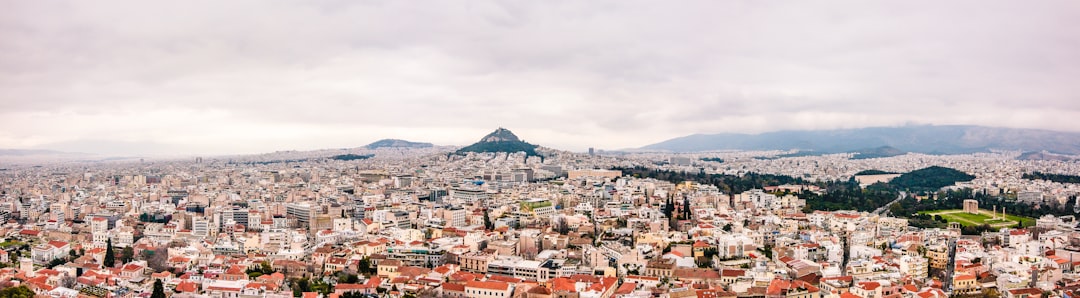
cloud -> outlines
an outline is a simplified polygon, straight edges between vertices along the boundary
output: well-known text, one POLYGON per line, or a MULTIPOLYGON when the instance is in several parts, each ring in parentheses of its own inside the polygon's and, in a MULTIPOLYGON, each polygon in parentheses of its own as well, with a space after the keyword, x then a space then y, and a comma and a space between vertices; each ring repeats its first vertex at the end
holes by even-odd
POLYGON ((100 144, 166 144, 154 152, 210 154, 358 146, 386 136, 463 146, 498 126, 508 127, 531 142, 566 149, 634 147, 685 134, 864 127, 910 123, 965 124, 1071 130, 1079 129, 1068 120, 1080 117, 1080 87, 1074 81, 1080 74, 1080 34, 1075 32, 1080 4, 1071 1, 1028 3, 989 1, 870 3, 855 1, 796 3, 691 1, 676 4, 641 1, 539 2, 275 1, 193 1, 154 3, 142 1, 33 1, 9 3, 0 17, 0 95, 0 148, 67 148, 75 144, 93 144, 97 151, 131 152, 100 144))

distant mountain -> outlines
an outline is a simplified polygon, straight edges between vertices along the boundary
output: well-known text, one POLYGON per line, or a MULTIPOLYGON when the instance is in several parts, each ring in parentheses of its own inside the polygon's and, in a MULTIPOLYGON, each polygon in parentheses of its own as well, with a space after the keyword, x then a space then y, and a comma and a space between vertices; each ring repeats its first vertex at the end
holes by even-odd
POLYGON ((389 148, 430 148, 434 145, 430 143, 416 142, 412 142, 404 140, 396 139, 383 139, 364 146, 368 149, 389 148))
POLYGON ((61 155, 82 154, 80 153, 73 153, 50 150, 19 149, 0 149, 0 156, 21 156, 44 155, 61 155))
POLYGON ((888 146, 881 146, 881 147, 859 150, 855 152, 856 154, 850 159, 862 159, 881 158, 897 156, 906 154, 907 152, 888 146))
POLYGON ((879 127, 855 129, 809 131, 782 131, 758 134, 697 134, 673 139, 646 146, 641 149, 687 152, 719 150, 788 150, 795 149, 837 153, 846 152, 855 152, 862 149, 888 146, 901 151, 935 154, 954 154, 984 152, 991 149, 1033 151, 1046 151, 1062 154, 1080 154, 1080 133, 1060 132, 1031 129, 1000 128, 977 126, 949 125, 951 126, 923 126, 879 127))
POLYGON ((503 152, 507 153, 524 152, 529 156, 537 156, 536 150, 537 146, 520 140, 520 139, 509 130, 500 127, 493 132, 485 136, 478 142, 460 149, 455 153, 462 154, 469 152, 503 152))
POLYGON ((1051 153, 1044 151, 1038 152, 1025 152, 1018 156, 1016 160, 1047 160, 1070 161, 1077 159, 1071 156, 1051 153))

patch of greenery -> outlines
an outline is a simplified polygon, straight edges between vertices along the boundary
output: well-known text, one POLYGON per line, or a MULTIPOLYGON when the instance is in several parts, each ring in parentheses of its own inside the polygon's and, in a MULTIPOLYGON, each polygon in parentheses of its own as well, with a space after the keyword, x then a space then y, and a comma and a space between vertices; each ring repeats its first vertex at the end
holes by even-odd
POLYGON ((455 153, 462 154, 469 152, 485 153, 500 152, 510 153, 525 152, 529 156, 538 156, 537 152, 535 151, 536 145, 535 145, 520 141, 494 141, 490 142, 479 142, 460 149, 455 153))
MULTIPOLYGON (((1057 216, 1072 215, 1080 215, 1072 210, 1076 200, 1075 196, 1070 197, 1065 204, 1060 204, 1055 200, 1051 200, 1046 204, 1036 207, 1029 204, 1010 199, 1006 196, 991 196, 985 191, 975 192, 969 188, 929 193, 920 200, 911 194, 897 203, 890 206, 891 215, 916 219, 921 218, 932 219, 931 213, 947 210, 962 210, 964 199, 973 199, 979 202, 980 208, 992 208, 1000 211, 1004 207, 1007 211, 1007 220, 1018 222, 1023 226, 1033 226, 1036 218, 1049 214, 1057 216)), ((912 220, 908 224, 918 227, 930 227, 918 225, 920 223, 912 220)), ((1000 222, 984 221, 984 223, 994 224, 1000 222)))
POLYGON ((821 194, 810 192, 804 192, 799 194, 800 198, 805 199, 807 204, 804 208, 804 212, 811 212, 815 210, 823 210, 827 211, 844 210, 871 211, 881 207, 898 198, 898 192, 894 189, 883 183, 876 183, 865 188, 861 188, 858 182, 850 180, 845 182, 838 181, 830 182, 825 185, 825 192, 821 194))
POLYGON ((714 162, 723 163, 724 161, 723 159, 715 157, 708 157, 706 158, 701 158, 700 160, 708 162, 714 162))
POLYGON ((5 249, 14 246, 21 246, 25 244, 25 243, 14 240, 8 240, 1 243, 0 242, 0 247, 4 248, 5 249))
POLYGON ((1021 177, 1024 179, 1033 180, 1044 180, 1061 183, 1073 183, 1080 184, 1080 176, 1060 174, 1043 173, 1037 171, 1030 174, 1025 174, 1021 177))
POLYGON ((975 176, 950 168, 935 166, 913 171, 902 175, 891 180, 889 184, 901 189, 935 191, 944 187, 953 185, 957 182, 964 182, 973 180, 975 176))
POLYGON ((338 155, 331 157, 331 159, 336 160, 347 161, 358 160, 362 160, 370 158, 374 156, 375 155, 369 154, 365 155, 349 154, 346 154, 342 155, 338 155))
POLYGON ((622 172, 624 176, 630 176, 640 178, 651 178, 676 183, 681 183, 685 181, 691 181, 703 184, 716 186, 722 191, 726 193, 740 193, 752 189, 760 189, 765 186, 769 186, 787 184, 807 184, 803 179, 784 175, 762 174, 750 172, 740 176, 721 174, 708 174, 701 172, 692 173, 650 169, 641 166, 632 168, 615 167, 611 170, 618 170, 622 172))
POLYGON ((896 174, 896 173, 878 170, 874 169, 869 169, 871 170, 864 170, 857 173, 854 175, 879 175, 892 174, 896 174))

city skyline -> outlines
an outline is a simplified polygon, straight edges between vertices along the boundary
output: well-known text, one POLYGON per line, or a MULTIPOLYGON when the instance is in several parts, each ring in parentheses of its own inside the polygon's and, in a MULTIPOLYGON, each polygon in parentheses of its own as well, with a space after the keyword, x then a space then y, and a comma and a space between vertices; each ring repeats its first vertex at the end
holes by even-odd
POLYGON ((1047 2, 1036 5, 1007 2, 899 3, 737 3, 689 2, 679 6, 634 2, 543 4, 466 3, 228 3, 62 2, 14 2, 0 14, 0 127, 0 148, 149 155, 234 154, 355 147, 386 137, 455 146, 468 145, 496 127, 507 127, 529 142, 563 150, 634 148, 694 133, 758 133, 782 130, 838 129, 915 124, 957 124, 1080 132, 1070 120, 1080 117, 1074 77, 1080 77, 1080 46, 1070 29, 1078 18, 1076 2, 1047 2))

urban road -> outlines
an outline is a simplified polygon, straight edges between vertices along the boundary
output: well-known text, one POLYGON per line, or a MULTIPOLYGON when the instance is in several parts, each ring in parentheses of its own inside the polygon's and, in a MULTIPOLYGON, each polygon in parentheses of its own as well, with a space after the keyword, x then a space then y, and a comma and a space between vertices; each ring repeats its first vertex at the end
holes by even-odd
POLYGON ((900 191, 896 199, 881 207, 873 211, 874 214, 883 215, 883 214, 887 214, 889 211, 889 207, 903 199, 906 195, 906 192, 902 191, 900 191))

